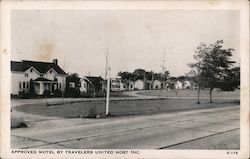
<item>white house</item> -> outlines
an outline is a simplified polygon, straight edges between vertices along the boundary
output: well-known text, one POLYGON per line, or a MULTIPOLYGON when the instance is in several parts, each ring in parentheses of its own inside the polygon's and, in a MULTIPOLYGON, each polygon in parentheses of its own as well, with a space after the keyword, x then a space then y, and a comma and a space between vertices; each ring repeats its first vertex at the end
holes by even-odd
POLYGON ((41 95, 43 94, 45 90, 48 90, 52 95, 55 89, 63 90, 65 89, 66 81, 66 74, 58 65, 58 60, 53 58, 53 62, 49 62, 29 61, 25 60, 19 61, 11 61, 11 80, 12 78, 11 93, 13 95, 18 95, 20 91, 28 91, 30 86, 30 81, 33 80, 36 94, 41 95))
POLYGON ((134 90, 135 89, 135 85, 134 81, 129 81, 128 88, 128 90, 134 90))
POLYGON ((122 81, 121 79, 120 84, 120 91, 124 91, 128 90, 128 82, 126 81, 122 81))
POLYGON ((153 83, 153 89, 161 89, 161 82, 158 80, 154 80, 153 83))
POLYGON ((182 89, 183 87, 181 82, 180 81, 176 81, 174 86, 176 90, 177 89, 182 89))
POLYGON ((134 89, 137 90, 143 90, 144 88, 144 81, 139 79, 137 79, 134 83, 134 89))
POLYGON ((98 92, 102 91, 103 88, 102 87, 104 81, 102 77, 98 76, 84 76, 84 77, 80 79, 80 81, 81 85, 80 90, 82 93, 87 92, 98 92))
POLYGON ((188 80, 184 81, 183 85, 183 89, 191 89, 191 85, 190 81, 186 81, 188 80))
POLYGON ((80 81, 81 87, 80 88, 80 92, 87 92, 87 82, 85 78, 81 78, 80 81))

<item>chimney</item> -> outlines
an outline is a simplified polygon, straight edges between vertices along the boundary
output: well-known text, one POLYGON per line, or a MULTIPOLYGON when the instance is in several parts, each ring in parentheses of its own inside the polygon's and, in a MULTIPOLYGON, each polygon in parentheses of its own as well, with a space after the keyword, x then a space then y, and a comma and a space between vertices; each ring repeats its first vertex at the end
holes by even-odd
POLYGON ((53 59, 53 63, 56 65, 58 65, 58 59, 53 59))

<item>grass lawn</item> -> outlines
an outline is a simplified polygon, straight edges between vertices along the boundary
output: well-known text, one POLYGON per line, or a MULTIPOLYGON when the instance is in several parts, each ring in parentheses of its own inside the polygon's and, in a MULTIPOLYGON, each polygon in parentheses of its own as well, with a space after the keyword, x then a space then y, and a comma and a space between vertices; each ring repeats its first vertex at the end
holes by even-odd
MULTIPOLYGON (((233 100, 214 100, 214 103, 208 103, 208 100, 201 100, 201 104, 195 104, 196 100, 192 99, 158 99, 156 100, 143 100, 121 101, 110 101, 110 113, 115 116, 130 115, 139 115, 152 114, 168 112, 177 111, 184 111, 189 110, 200 109, 220 107, 231 106, 235 106, 240 105, 233 100)), ((42 115, 47 116, 52 116, 69 118, 81 116, 80 115, 84 115, 89 112, 89 109, 94 107, 98 113, 105 113, 105 101, 93 101, 91 102, 87 102, 71 103, 62 105, 58 105, 48 106, 36 104, 37 105, 28 105, 18 106, 14 108, 18 111, 34 114, 42 115)))
MULTIPOLYGON (((197 90, 173 90, 169 91, 163 90, 150 90, 146 91, 138 92, 138 94, 145 95, 156 96, 160 96, 177 97, 197 97, 197 90)), ((213 92, 213 97, 227 97, 235 99, 240 99, 240 90, 238 89, 234 91, 230 91, 228 92, 224 91, 220 92, 215 90, 213 92)), ((208 97, 209 99, 209 91, 207 90, 201 90, 200 95, 200 97, 208 97)))

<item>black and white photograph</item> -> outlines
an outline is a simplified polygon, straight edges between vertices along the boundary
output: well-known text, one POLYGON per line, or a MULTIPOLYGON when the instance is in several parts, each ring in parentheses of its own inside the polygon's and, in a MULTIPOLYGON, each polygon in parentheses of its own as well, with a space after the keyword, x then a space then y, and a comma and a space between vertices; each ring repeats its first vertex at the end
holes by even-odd
MULTIPOLYGON (((65 155, 81 157, 95 155, 120 158, 129 156, 142 158, 143 150, 151 150, 162 153, 177 150, 180 156, 183 150, 222 150, 225 157, 241 156, 246 157, 246 149, 242 156, 241 151, 249 146, 242 139, 242 132, 249 119, 242 119, 242 109, 248 110, 249 102, 249 81, 249 72, 247 67, 249 54, 244 46, 242 28, 243 11, 239 9, 213 9, 223 4, 217 2, 206 3, 211 9, 186 9, 162 7, 153 2, 151 7, 135 7, 121 9, 119 3, 109 8, 89 3, 91 7, 64 8, 53 4, 54 8, 41 6, 19 8, 17 4, 9 12, 9 49, 3 50, 8 52, 8 79, 9 93, 4 97, 9 98, 9 141, 10 154, 15 155, 55 155, 61 152, 65 155)), ((239 1, 235 7, 249 5, 247 1, 239 1)), ((229 5, 234 2, 228 1, 229 5)))

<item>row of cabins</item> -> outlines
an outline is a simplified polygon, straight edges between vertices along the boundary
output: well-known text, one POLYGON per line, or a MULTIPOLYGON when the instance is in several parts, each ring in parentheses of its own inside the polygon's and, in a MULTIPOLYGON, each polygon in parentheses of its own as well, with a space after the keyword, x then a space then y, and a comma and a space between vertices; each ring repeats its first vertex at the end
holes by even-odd
MULTIPOLYGON (((58 60, 54 58, 52 62, 26 61, 28 60, 16 61, 11 61, 11 74, 12 80, 11 95, 18 95, 20 92, 29 90, 31 79, 34 84, 35 93, 41 96, 44 92, 46 90, 53 94, 54 91, 58 89, 60 90, 64 90, 66 86, 66 77, 67 75, 62 68, 58 64, 58 60)), ((121 91, 138 90, 159 89, 163 89, 170 88, 171 84, 174 89, 187 89, 193 87, 191 83, 187 80, 182 82, 180 81, 168 81, 162 82, 158 80, 148 81, 150 80, 144 80, 138 79, 134 81, 130 80, 126 80, 119 78, 113 78, 110 85, 111 91, 121 91)), ((86 76, 80 79, 81 84, 80 91, 83 92, 94 92, 106 91, 107 87, 107 80, 105 80, 101 77, 86 76)), ((75 87, 75 83, 70 83, 70 87, 75 87)))
MULTIPOLYGON (((148 80, 144 80, 138 79, 134 81, 130 80, 126 80, 119 78, 112 78, 111 81, 110 86, 110 90, 114 92, 117 91, 123 91, 142 90, 148 90, 167 89, 195 89, 197 85, 192 84, 190 81, 186 80, 182 82, 180 81, 172 81, 168 80, 164 82, 162 82, 158 80, 152 80, 154 81, 148 80)), ((102 91, 106 91, 107 87, 107 80, 103 80, 102 77, 84 76, 81 80, 81 86, 80 91, 83 92, 95 91, 97 92, 102 91)))

